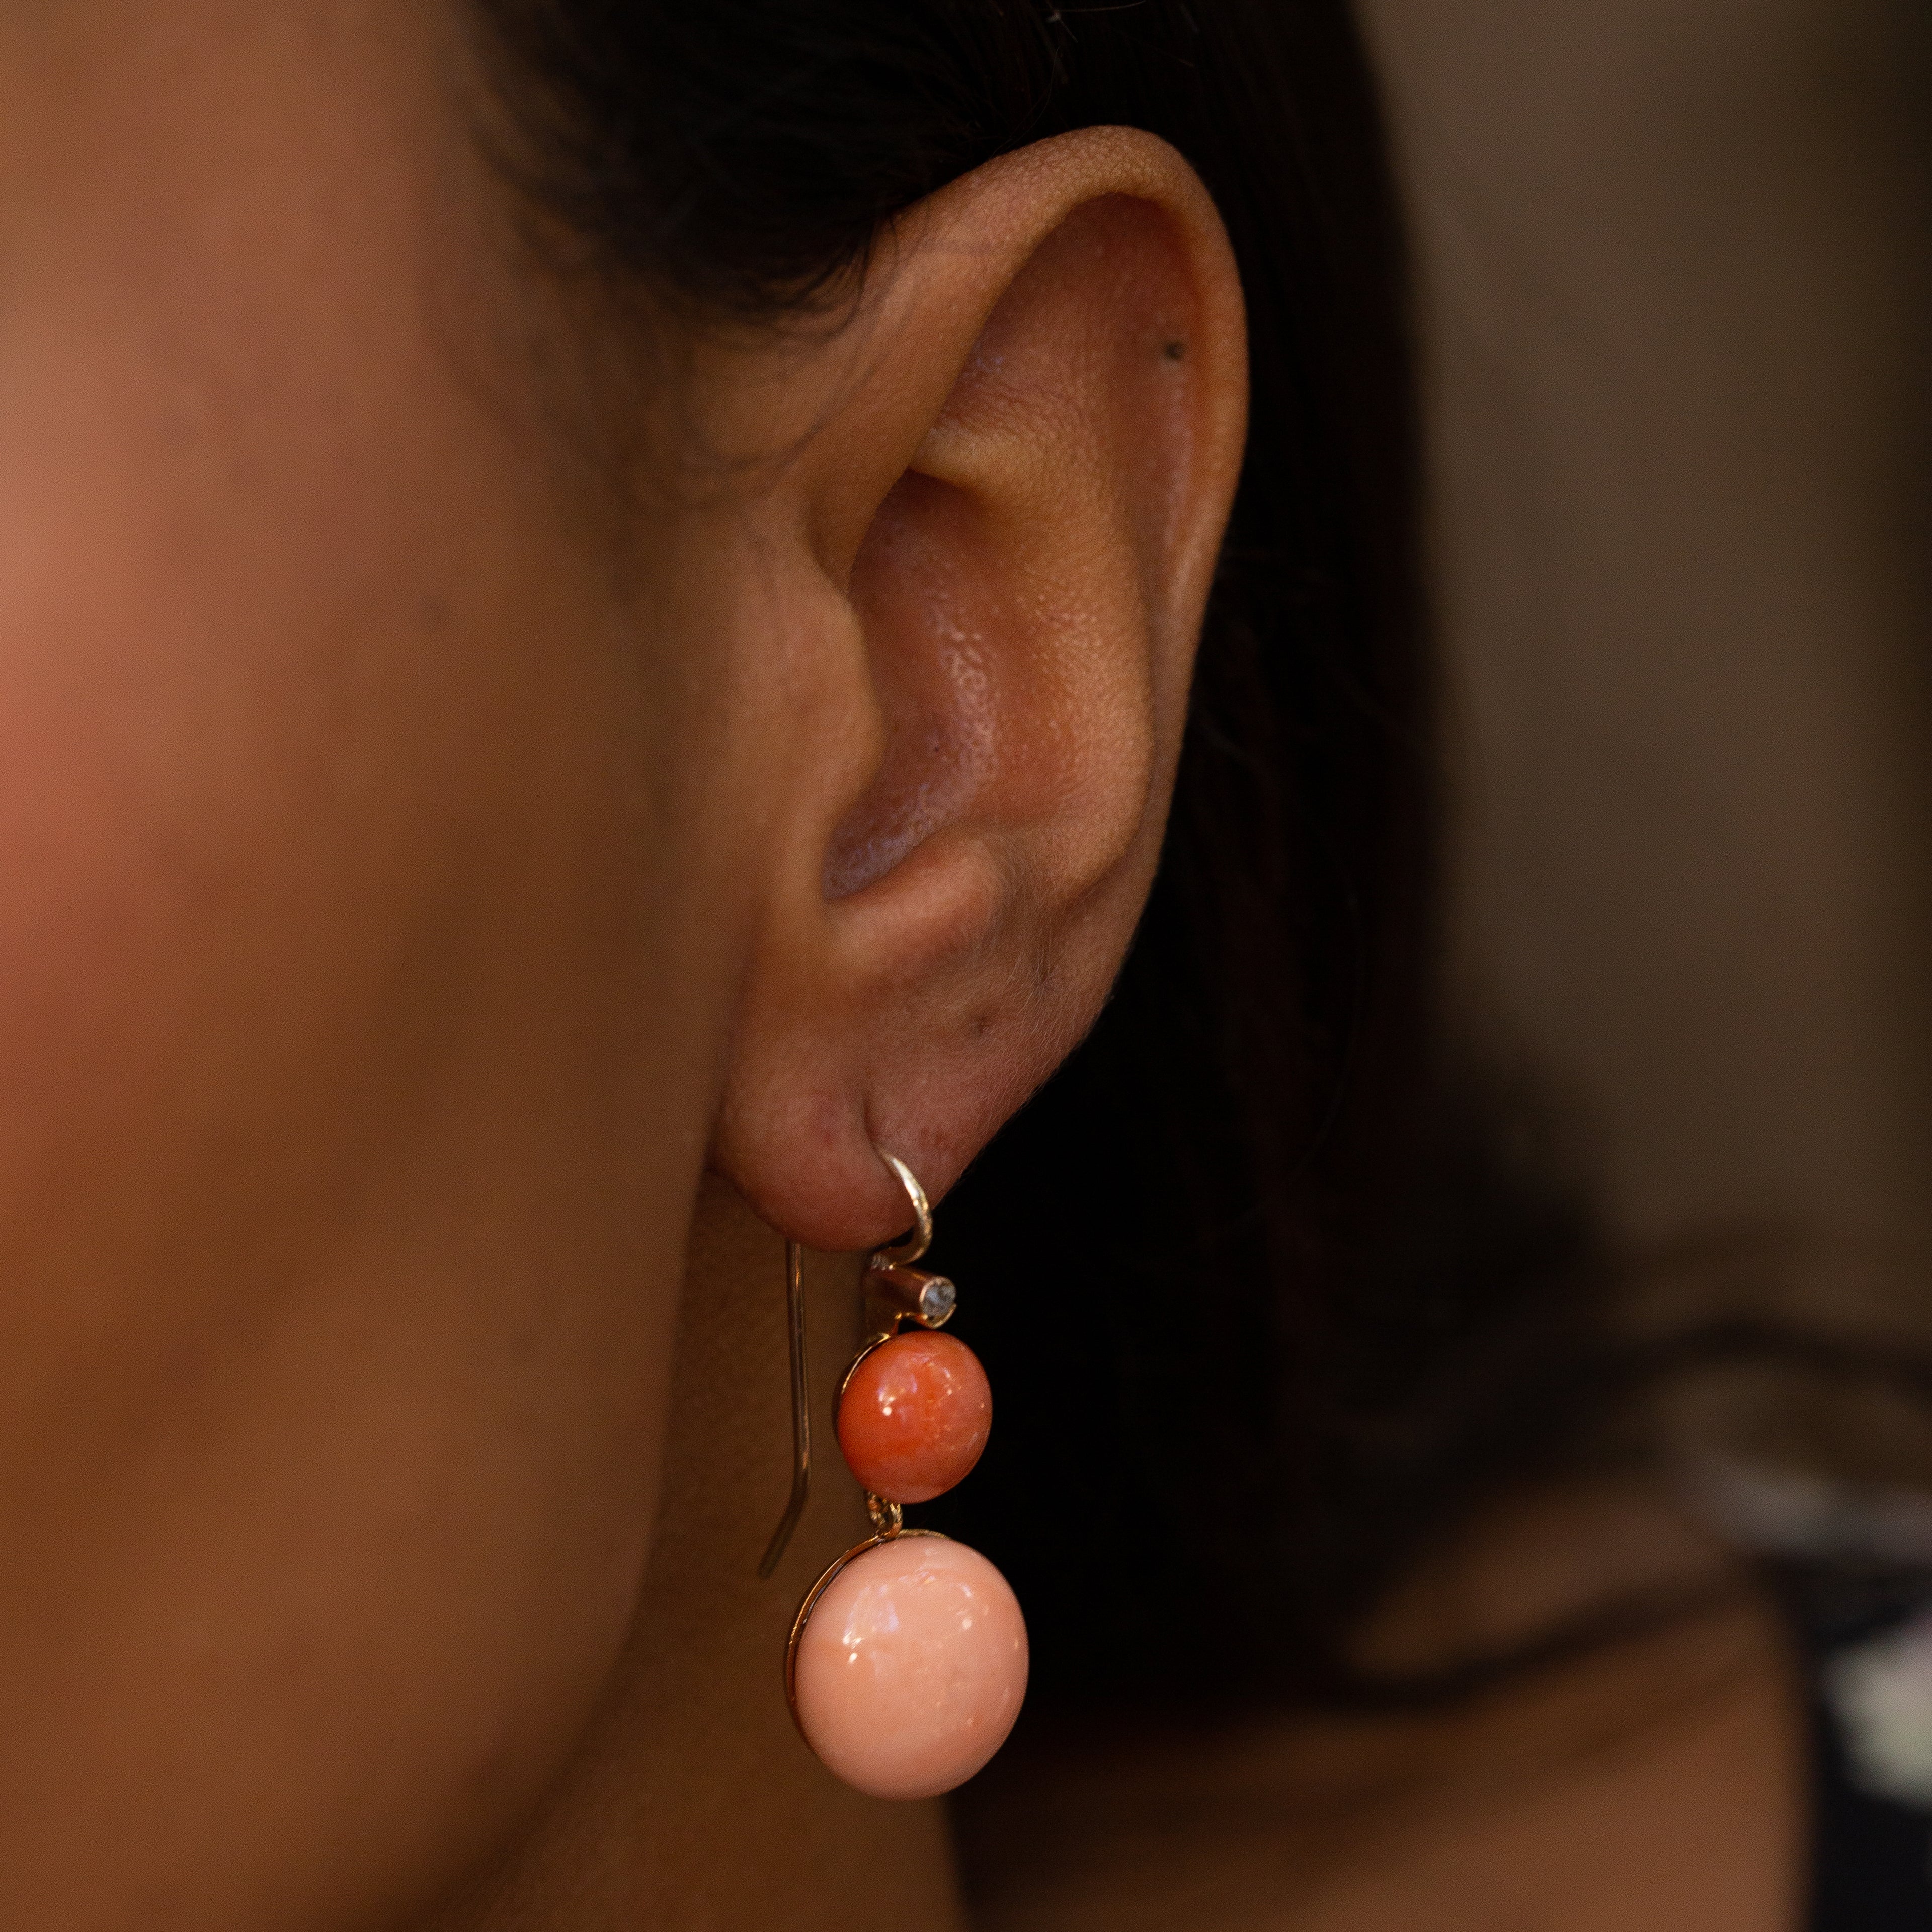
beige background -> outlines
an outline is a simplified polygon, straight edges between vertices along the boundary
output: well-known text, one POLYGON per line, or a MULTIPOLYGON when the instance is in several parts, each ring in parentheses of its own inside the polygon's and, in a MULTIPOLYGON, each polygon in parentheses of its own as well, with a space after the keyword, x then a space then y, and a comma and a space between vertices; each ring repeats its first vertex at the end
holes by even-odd
POLYGON ((1932 121, 1925 0, 1367 0, 1420 232, 1437 482, 1437 548, 1458 719, 1460 944, 1472 998, 1498 1030, 1531 1049, 1580 1107, 1624 1231, 1647 1243, 1738 1216, 1794 1217, 1835 1240, 1919 1235, 1932 1216, 1932 784, 1928 784, 1928 317, 1932 285, 1925 129, 1932 121))

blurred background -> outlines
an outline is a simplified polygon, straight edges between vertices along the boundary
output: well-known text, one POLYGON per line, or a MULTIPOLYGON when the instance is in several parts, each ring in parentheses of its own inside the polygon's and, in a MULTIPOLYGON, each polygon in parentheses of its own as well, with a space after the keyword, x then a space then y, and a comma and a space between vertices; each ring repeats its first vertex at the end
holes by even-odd
POLYGON ((1726 1228, 1781 1226, 1856 1261, 1828 1272, 1932 1306, 1918 1257, 1932 1247, 1932 6, 1901 0, 1366 0, 1419 234, 1426 356, 1437 468, 1436 548, 1450 668, 1459 806, 1455 914, 1462 998, 1492 1041, 1532 1060, 1574 1114, 1619 1232, 1646 1251, 1726 1228))

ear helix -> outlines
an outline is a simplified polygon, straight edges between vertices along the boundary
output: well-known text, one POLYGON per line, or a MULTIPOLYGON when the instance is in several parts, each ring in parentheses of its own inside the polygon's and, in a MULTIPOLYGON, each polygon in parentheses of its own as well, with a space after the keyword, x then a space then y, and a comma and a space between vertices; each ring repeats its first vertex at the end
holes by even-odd
MULTIPOLYGON (((952 1489, 976 1464, 991 1428, 991 1393, 982 1366, 963 1343, 939 1333, 957 1305, 952 1283, 916 1268, 932 1238, 932 1216, 922 1187, 902 1161, 880 1155, 906 1189, 916 1224, 907 1241, 872 1256, 865 1278, 868 1339, 841 1383, 836 1432, 848 1466, 864 1487, 875 1534, 838 1558, 808 1592, 795 1618, 784 1662, 787 1698, 804 1741, 836 1776, 872 1796, 907 1799, 938 1796, 973 1777, 1006 1741, 1024 1697, 1029 1660, 1024 1620, 1009 1585, 986 1558, 939 1533, 904 1527, 902 1509, 952 1489)), ((769 1576, 798 1521, 808 1490, 811 1456, 800 1252, 788 1244, 788 1293, 794 1410, 794 1479, 790 1502, 759 1570, 769 1576)))

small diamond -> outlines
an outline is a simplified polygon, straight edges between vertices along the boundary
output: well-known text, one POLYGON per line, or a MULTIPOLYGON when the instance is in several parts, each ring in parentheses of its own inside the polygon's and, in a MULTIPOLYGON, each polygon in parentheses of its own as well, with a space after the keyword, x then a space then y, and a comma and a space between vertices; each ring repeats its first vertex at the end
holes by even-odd
POLYGON ((920 1294, 918 1315, 922 1323, 936 1328, 947 1321, 956 1310, 957 1292, 954 1284, 944 1278, 933 1277, 925 1284, 920 1294))

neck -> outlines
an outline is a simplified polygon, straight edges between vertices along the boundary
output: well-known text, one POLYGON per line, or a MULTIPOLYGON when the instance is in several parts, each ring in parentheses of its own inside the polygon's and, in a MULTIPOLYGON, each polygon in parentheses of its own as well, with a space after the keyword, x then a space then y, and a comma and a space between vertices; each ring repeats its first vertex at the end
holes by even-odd
POLYGON ((866 1534, 860 1493, 844 1468, 830 1429, 837 1383, 856 1345, 859 1264, 853 1258, 807 1257, 814 1461, 812 1499, 774 1578, 760 1582, 757 1564, 788 1496, 791 1430, 781 1245, 722 1185, 707 1184, 696 1220, 677 1346, 664 1501, 632 1634, 598 1718, 542 1812, 518 1841, 436 1924, 436 1932, 607 1932, 614 1926, 767 1932, 772 1925, 860 1932, 913 1923, 941 1932, 961 1928, 946 1816, 940 1804, 886 1804, 841 1786, 812 1757, 794 1729, 782 1690, 783 1652, 798 1601, 828 1562, 866 1534))

